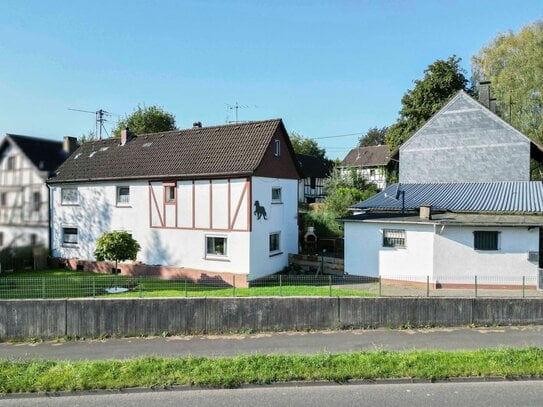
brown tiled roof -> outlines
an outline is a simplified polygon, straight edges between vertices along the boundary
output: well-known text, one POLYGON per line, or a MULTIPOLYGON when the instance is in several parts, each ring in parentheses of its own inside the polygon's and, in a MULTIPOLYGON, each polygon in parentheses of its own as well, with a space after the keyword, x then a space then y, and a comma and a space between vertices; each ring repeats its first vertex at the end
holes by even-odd
POLYGON ((378 166, 387 165, 390 161, 390 157, 392 157, 392 153, 390 153, 387 145, 378 145, 380 146, 359 147, 352 149, 341 163, 341 166, 363 166, 361 167, 378 166))
POLYGON ((20 149, 39 171, 43 171, 47 173, 47 176, 59 167, 60 164, 66 159, 68 155, 63 149, 63 145, 62 141, 57 141, 34 137, 11 134, 6 134, 1 147, 3 149, 8 140, 15 144, 20 149))
POLYGON ((309 177, 324 178, 328 177, 330 174, 330 169, 327 165, 325 161, 315 156, 303 154, 295 154, 298 161, 301 174, 305 178, 309 177))
POLYGON ((129 142, 121 147, 119 139, 110 139, 86 143, 79 147, 72 155, 58 170, 56 176, 49 179, 49 183, 64 182, 78 182, 102 180, 128 179, 218 177, 222 176, 251 175, 257 168, 276 131, 286 132, 281 119, 270 120, 209 127, 187 129, 133 136, 129 142))

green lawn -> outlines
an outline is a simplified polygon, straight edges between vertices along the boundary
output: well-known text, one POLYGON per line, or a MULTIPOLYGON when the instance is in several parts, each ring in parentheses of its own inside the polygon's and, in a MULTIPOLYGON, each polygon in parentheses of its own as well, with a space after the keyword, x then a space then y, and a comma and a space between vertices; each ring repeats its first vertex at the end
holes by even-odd
POLYGON ((379 351, 338 354, 323 354, 310 356, 286 355, 254 355, 215 359, 190 357, 177 359, 145 358, 128 360, 84 361, 75 362, 57 361, 28 361, 24 362, 0 361, 0 393, 48 391, 64 391, 98 389, 114 389, 134 387, 165 387, 175 385, 184 385, 214 387, 233 387, 245 384, 261 384, 302 380, 311 381, 322 380, 340 382, 355 379, 416 378, 433 380, 460 377, 543 377, 543 348, 526 348, 451 352, 447 351, 417 351, 401 352, 379 351))
POLYGON ((310 282, 307 278, 296 281, 296 277, 284 278, 281 285, 275 281, 251 288, 236 288, 224 286, 212 286, 208 284, 199 284, 177 280, 162 280, 155 278, 116 276, 77 271, 70 271, 59 269, 17 272, 0 276, 0 297, 5 299, 36 298, 98 297, 205 297, 216 296, 227 297, 234 296, 238 297, 253 296, 372 296, 376 294, 364 291, 340 289, 329 286, 325 278, 321 278, 319 285, 312 285, 304 282, 310 282), (112 287, 124 287, 130 289, 126 293, 108 294, 105 290, 112 287))

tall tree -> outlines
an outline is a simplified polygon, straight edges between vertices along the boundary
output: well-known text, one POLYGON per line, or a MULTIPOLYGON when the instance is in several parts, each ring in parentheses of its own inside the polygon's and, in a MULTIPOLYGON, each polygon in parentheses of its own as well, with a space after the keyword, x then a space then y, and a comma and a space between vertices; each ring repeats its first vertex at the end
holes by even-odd
POLYGON ((399 119, 389 129, 387 133, 386 140, 390 150, 394 150, 404 142, 435 113, 443 106, 446 101, 458 91, 462 89, 468 91, 468 81, 465 76, 465 70, 460 67, 461 58, 454 55, 445 60, 438 60, 429 65, 425 70, 423 79, 414 81, 415 85, 413 89, 407 91, 401 99, 402 106, 399 119))
POLYGON ((117 125, 113 131, 113 136, 119 138, 123 129, 127 127, 135 134, 149 133, 175 130, 176 128, 174 115, 164 110, 158 106, 155 105, 151 106, 139 106, 129 115, 127 115, 117 123, 117 125))
POLYGON ((386 144, 386 135, 388 130, 388 126, 381 127, 383 128, 373 127, 371 128, 364 134, 359 138, 359 146, 362 147, 381 145, 386 144))
POLYGON ((290 132, 289 137, 291 142, 295 153, 300 154, 305 154, 314 156, 318 157, 323 160, 325 159, 326 152, 324 148, 319 147, 318 143, 314 140, 306 137, 300 134, 295 132, 290 132))
POLYGON ((498 113, 513 126, 537 142, 543 143, 543 21, 537 21, 524 27, 516 34, 510 31, 504 34, 500 34, 488 45, 482 48, 476 56, 472 57, 472 66, 474 79, 491 81, 491 95, 496 98, 498 113))

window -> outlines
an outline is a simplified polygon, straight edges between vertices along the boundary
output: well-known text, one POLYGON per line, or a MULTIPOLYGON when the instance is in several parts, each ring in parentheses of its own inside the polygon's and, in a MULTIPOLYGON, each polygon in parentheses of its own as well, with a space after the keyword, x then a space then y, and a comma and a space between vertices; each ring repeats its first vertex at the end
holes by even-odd
POLYGON ((281 203, 282 199, 281 188, 279 187, 276 187, 272 188, 272 202, 275 203, 281 203))
POLYGON ((2 207, 6 207, 7 205, 7 193, 4 192, 0 194, 0 206, 2 207))
POLYGON ((32 197, 32 209, 34 212, 38 212, 40 210, 41 202, 41 193, 39 192, 33 192, 32 197))
POLYGON ((375 171, 376 170, 372 169, 370 171, 370 177, 374 177, 375 175, 375 171))
POLYGON ((117 187, 117 197, 116 199, 117 205, 128 205, 130 202, 130 187, 117 187))
POLYGON ((10 171, 15 169, 15 157, 8 157, 7 160, 7 170, 9 170, 10 171))
POLYGON ((72 205, 76 205, 78 202, 78 192, 77 188, 73 187, 68 187, 70 188, 61 188, 61 203, 63 204, 72 205))
POLYGON ((278 157, 279 157, 281 153, 280 149, 281 150, 280 140, 276 140, 278 139, 274 140, 274 155, 278 157))
POLYGON ((495 231, 474 231, 474 250, 499 250, 499 232, 495 231))
POLYGON ((77 244, 78 242, 78 228, 67 227, 63 229, 63 243, 66 244, 77 244))
POLYGON ((174 186, 165 186, 165 193, 166 203, 175 203, 176 197, 176 187, 174 186))
POLYGON ((35 234, 30 234, 30 242, 31 246, 36 246, 37 242, 37 235, 35 234))
POLYGON ((211 256, 227 256, 227 238, 225 237, 206 236, 206 255, 211 256))
POLYGON ((0 232, 0 246, 3 246, 4 244, 4 236, 3 232, 0 232))
POLYGON ((269 250, 270 254, 280 252, 280 232, 273 232, 275 233, 270 233, 269 238, 269 250))
POLYGON ((406 234, 405 230, 395 229, 383 229, 383 247, 401 248, 405 248, 406 234))
POLYGON ((311 189, 315 189, 316 187, 316 177, 311 177, 310 180, 310 187, 311 189))

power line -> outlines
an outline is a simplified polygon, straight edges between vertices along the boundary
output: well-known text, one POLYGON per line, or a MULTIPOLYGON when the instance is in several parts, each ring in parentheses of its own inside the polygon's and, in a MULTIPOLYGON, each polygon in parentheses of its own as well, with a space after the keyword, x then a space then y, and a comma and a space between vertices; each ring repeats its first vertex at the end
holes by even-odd
POLYGON ((362 131, 360 132, 347 134, 328 136, 312 138, 315 140, 321 139, 336 138, 353 136, 357 135, 358 136, 363 134, 364 132, 362 131))

